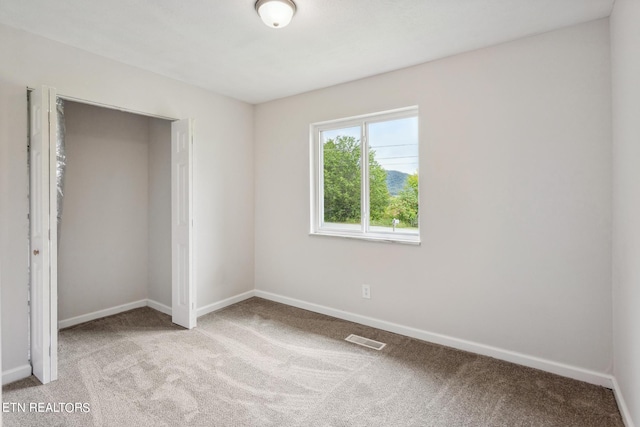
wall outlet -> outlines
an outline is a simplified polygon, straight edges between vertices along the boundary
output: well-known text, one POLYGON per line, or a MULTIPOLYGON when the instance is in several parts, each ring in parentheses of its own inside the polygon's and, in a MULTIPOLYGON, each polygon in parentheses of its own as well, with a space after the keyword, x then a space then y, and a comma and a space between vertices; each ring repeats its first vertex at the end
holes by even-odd
POLYGON ((366 284, 363 284, 362 287, 362 297, 366 299, 370 299, 371 298, 370 289, 370 285, 366 284))

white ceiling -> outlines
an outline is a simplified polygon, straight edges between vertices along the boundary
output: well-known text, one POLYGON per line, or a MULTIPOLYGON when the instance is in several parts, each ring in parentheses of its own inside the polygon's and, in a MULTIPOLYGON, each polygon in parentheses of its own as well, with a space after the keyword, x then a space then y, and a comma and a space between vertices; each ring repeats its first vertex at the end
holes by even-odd
POLYGON ((298 10, 289 27, 273 30, 263 24, 254 10, 254 0, 0 0, 0 22, 131 65, 186 82, 251 103, 258 103, 362 78, 514 39, 608 16, 615 0, 295 0, 298 10))

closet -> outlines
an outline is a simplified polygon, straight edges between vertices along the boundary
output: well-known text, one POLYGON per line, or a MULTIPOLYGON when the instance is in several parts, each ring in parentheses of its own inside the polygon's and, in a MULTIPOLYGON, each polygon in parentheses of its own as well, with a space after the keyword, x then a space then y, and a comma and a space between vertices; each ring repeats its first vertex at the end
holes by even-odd
POLYGON ((128 309, 148 305, 149 300, 169 309, 172 303, 171 240, 171 121, 70 101, 63 101, 64 145, 64 171, 59 200, 58 253, 58 320, 61 328, 128 309))
POLYGON ((54 87, 43 86, 28 91, 29 107, 29 310, 30 338, 29 357, 34 375, 44 384, 58 379, 58 329, 138 307, 148 306, 171 315, 173 323, 190 329, 196 326, 196 296, 193 275, 193 239, 195 223, 193 219, 193 120, 189 118, 177 120, 125 112, 113 107, 106 108, 58 94, 54 87))

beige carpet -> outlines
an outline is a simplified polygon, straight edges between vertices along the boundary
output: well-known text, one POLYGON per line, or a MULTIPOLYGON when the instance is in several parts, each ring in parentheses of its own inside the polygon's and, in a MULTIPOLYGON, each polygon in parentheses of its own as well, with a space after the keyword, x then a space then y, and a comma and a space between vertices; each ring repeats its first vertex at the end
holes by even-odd
POLYGON ((90 413, 4 413, 4 426, 402 426, 535 426, 590 427, 623 426, 613 395, 610 390, 489 358, 430 344, 257 298, 248 300, 198 319, 198 328, 188 331, 173 326, 167 316, 146 307, 60 331, 60 379, 44 387, 31 378, 4 387, 4 402, 90 403, 90 413), (387 346, 380 352, 343 341, 351 333, 386 342, 387 346))

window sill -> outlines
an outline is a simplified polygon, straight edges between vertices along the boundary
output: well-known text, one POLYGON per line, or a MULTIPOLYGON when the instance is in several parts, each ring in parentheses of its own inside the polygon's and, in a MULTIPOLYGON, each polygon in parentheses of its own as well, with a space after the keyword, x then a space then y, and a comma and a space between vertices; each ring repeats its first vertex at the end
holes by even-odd
POLYGON ((416 246, 420 246, 421 242, 419 236, 389 236, 371 235, 344 233, 328 231, 315 231, 308 234, 311 236, 318 236, 362 240, 374 242, 387 243, 402 244, 416 246))

